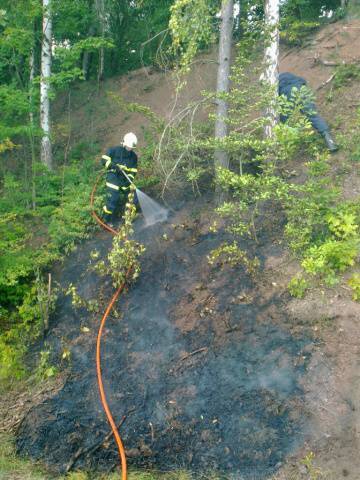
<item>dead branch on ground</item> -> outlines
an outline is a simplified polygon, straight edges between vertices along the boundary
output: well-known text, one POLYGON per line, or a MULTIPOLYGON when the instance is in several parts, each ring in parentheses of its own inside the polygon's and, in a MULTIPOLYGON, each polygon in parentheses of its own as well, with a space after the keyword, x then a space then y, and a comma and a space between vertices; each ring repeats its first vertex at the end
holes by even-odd
MULTIPOLYGON (((71 458, 65 470, 67 474, 74 466, 77 460, 82 456, 87 455, 91 455, 99 449, 111 438, 113 434, 113 430, 110 430, 103 439, 88 447, 83 447, 79 448, 71 458)), ((122 426, 126 419, 129 414, 133 412, 136 409, 134 408, 127 413, 127 415, 123 416, 121 420, 117 426, 118 430, 122 426)))
POLYGON ((336 74, 335 72, 334 74, 333 74, 324 82, 316 89, 317 91, 321 89, 330 83, 331 83, 331 81, 335 78, 336 74))

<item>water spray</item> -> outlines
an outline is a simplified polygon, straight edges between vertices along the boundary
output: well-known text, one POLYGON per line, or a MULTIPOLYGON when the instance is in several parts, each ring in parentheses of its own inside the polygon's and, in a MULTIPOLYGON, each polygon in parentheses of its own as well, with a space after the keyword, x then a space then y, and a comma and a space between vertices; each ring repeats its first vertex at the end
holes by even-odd
POLYGON ((144 216, 146 226, 150 226, 156 223, 166 221, 168 217, 168 210, 160 205, 139 189, 136 186, 130 177, 122 170, 121 171, 129 182, 135 187, 135 192, 141 209, 144 216))

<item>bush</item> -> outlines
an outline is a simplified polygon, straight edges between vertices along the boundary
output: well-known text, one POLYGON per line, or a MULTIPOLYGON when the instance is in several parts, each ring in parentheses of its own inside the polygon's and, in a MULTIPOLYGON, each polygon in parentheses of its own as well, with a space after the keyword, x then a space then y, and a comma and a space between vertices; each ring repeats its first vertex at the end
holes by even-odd
POLYGON ((15 179, 12 175, 6 173, 0 199, 0 211, 3 215, 0 221, 0 378, 4 380, 11 377, 19 378, 26 373, 22 360, 27 347, 44 329, 44 319, 41 271, 50 267, 51 263, 74 248, 76 242, 86 237, 94 224, 90 214, 90 193, 93 182, 94 162, 85 159, 80 164, 73 162, 56 172, 49 172, 41 165, 36 165, 34 183, 36 195, 36 209, 28 209, 32 202, 32 193, 26 188, 25 181, 15 179))

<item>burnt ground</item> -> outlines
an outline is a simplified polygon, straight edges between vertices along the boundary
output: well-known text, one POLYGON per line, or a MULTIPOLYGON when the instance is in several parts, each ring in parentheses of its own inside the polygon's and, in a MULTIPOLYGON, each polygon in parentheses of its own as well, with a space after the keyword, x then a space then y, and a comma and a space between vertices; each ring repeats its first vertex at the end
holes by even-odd
MULTIPOLYGON (((204 198, 194 203, 185 205, 172 214, 168 224, 142 229, 141 219, 137 224, 138 236, 148 248, 142 259, 142 273, 139 280, 116 305, 117 314, 109 318, 103 344, 103 374, 111 408, 117 423, 126 415, 121 432, 131 465, 167 470, 181 467, 203 473, 211 471, 250 478, 264 478, 275 470, 302 444, 309 427, 303 385, 303 379, 315 345, 307 329, 296 330, 286 311, 289 296, 264 278, 264 259, 281 257, 282 251, 277 241, 277 230, 271 221, 259 230, 259 245, 247 245, 262 261, 261 273, 254 280, 240 267, 210 267, 205 256, 227 236, 209 233, 207 213, 210 206, 204 198)), ((95 341, 100 314, 92 315, 84 309, 74 310, 69 297, 60 295, 46 343, 55 360, 59 361, 65 348, 71 352, 68 378, 63 388, 51 398, 33 408, 21 424, 17 442, 19 451, 45 463, 54 472, 64 472, 78 450, 103 442, 109 429, 99 401, 95 371, 95 341), (91 330, 84 334, 84 325, 91 330)), ((73 281, 85 298, 110 298, 113 290, 109 279, 100 278, 89 269, 90 252, 96 248, 104 255, 111 246, 111 239, 103 232, 80 246, 57 274, 63 287, 73 281)), ((81 455, 72 467, 109 469, 118 462, 115 446, 111 439, 89 455, 81 455)))

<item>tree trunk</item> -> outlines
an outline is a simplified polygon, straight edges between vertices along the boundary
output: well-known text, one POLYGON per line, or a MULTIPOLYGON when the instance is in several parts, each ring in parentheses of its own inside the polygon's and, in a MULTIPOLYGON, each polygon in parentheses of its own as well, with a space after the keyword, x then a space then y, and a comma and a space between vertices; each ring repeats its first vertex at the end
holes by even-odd
MULTIPOLYGON (((86 81, 88 79, 89 69, 91 54, 89 51, 84 51, 83 55, 82 64, 82 65, 83 76, 86 81)), ((91 25, 88 32, 88 37, 90 37, 94 36, 95 32, 95 26, 91 25)))
POLYGON ((51 0, 43 0, 43 32, 41 58, 41 72, 40 95, 40 122, 43 133, 41 145, 41 161, 51 170, 53 169, 52 160, 52 149, 50 137, 50 105, 49 92, 50 86, 49 82, 51 74, 51 64, 52 58, 51 54, 52 40, 52 22, 50 8, 50 4, 51 0))
POLYGON ((360 0, 347 0, 345 6, 346 4, 347 9, 347 13, 346 17, 351 20, 352 19, 359 19, 360 17, 360 0))
POLYGON ((277 122, 277 118, 275 108, 275 103, 277 95, 278 76, 279 64, 279 0, 265 0, 265 16, 266 28, 269 33, 269 36, 265 50, 265 71, 263 77, 266 83, 274 89, 274 101, 270 102, 269 106, 266 110, 266 116, 268 117, 269 121, 265 128, 265 134, 267 138, 271 138, 273 135, 273 129, 277 122))
MULTIPOLYGON (((232 39, 233 19, 233 0, 222 0, 221 15, 221 21, 219 47, 219 62, 217 78, 217 94, 225 93, 229 92, 230 79, 229 78, 230 72, 232 39)), ((222 99, 217 99, 217 107, 215 127, 215 138, 221 139, 227 136, 228 130, 226 121, 228 116, 228 105, 226 100, 222 99)), ((227 152, 218 148, 215 152, 215 167, 220 166, 224 168, 229 168, 229 158, 227 152)))
POLYGON ((35 209, 36 207, 36 199, 35 176, 35 165, 36 157, 35 153, 34 136, 33 132, 34 128, 33 102, 33 91, 35 75, 35 48, 33 47, 30 54, 29 61, 29 109, 30 107, 29 116, 30 125, 29 134, 29 139, 31 151, 31 165, 32 201, 32 208, 35 209))
POLYGON ((36 49, 32 48, 29 59, 29 98, 30 110, 29 114, 30 124, 32 128, 34 124, 33 111, 33 84, 35 76, 35 50, 36 49))
MULTIPOLYGON (((105 25, 106 21, 105 14, 105 9, 104 0, 96 0, 95 4, 99 20, 100 26, 100 34, 103 39, 105 32, 105 25)), ((104 49, 102 46, 99 51, 99 59, 98 78, 98 82, 99 82, 103 79, 104 75, 104 49)))

